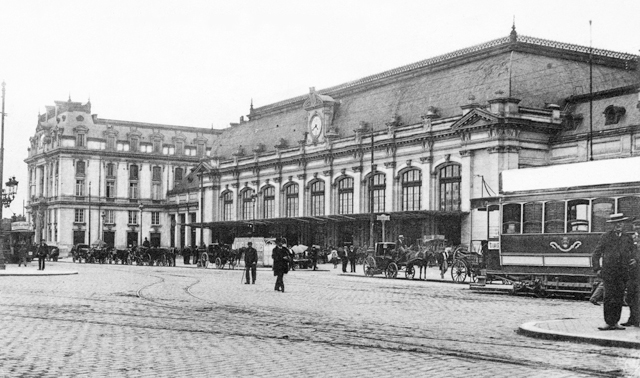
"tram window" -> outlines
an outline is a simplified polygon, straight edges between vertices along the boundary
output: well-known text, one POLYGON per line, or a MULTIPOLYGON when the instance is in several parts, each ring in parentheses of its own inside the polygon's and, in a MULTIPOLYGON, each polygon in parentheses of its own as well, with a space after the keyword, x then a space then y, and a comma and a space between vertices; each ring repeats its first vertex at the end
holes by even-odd
POLYGON ((513 234, 520 233, 521 208, 521 204, 505 204, 503 207, 503 234, 513 234))
POLYGON ((589 200, 577 200, 569 201, 567 210, 568 230, 570 232, 589 232, 589 224, 588 217, 590 209, 589 208, 589 200))
POLYGON ((607 231, 607 221, 610 215, 614 213, 614 199, 610 198, 597 198, 592 201, 592 227, 591 232, 603 232, 607 231))
POLYGON ((640 218, 640 197, 630 196, 628 197, 623 197, 618 200, 618 213, 622 213, 630 219, 636 218, 640 218))
POLYGON ((527 203, 523 205, 523 233, 542 233, 542 203, 527 203))
POLYGON ((565 203, 560 201, 552 201, 546 203, 545 208, 545 224, 544 233, 564 233, 564 223, 565 207, 565 203))

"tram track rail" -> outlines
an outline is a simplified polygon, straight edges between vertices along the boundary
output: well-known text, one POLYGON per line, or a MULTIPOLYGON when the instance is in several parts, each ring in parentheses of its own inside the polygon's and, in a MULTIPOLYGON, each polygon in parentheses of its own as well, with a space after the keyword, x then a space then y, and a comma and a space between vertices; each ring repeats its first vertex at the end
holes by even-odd
MULTIPOLYGON (((250 332, 242 332, 224 327, 212 329, 172 326, 156 326, 148 324, 124 324, 124 326, 137 328, 170 331, 206 333, 229 336, 287 340, 289 342, 307 342, 352 348, 372 348, 400 352, 437 355, 474 361, 480 361, 516 365, 525 367, 553 369, 599 377, 619 377, 621 372, 617 370, 604 371, 581 367, 567 366, 523 358, 505 357, 490 353, 480 353, 466 349, 461 346, 467 344, 482 345, 486 348, 501 348, 516 349, 524 352, 513 354, 526 355, 527 350, 558 352, 566 352, 559 346, 521 345, 516 343, 473 341, 468 339, 445 337, 435 337, 422 334, 418 336, 410 332, 416 330, 402 325, 393 325, 394 335, 380 330, 383 324, 369 323, 365 333, 337 322, 331 323, 313 322, 314 314, 287 310, 274 306, 265 306, 262 311, 247 311, 246 306, 222 305, 215 301, 194 294, 192 289, 203 282, 200 278, 182 275, 189 280, 180 289, 196 302, 187 306, 162 303, 162 298, 153 295, 150 291, 154 286, 166 283, 166 279, 158 275, 127 270, 126 272, 153 278, 154 282, 142 286, 135 291, 135 296, 143 301, 147 305, 179 311, 180 316, 159 316, 163 320, 202 322, 203 313, 209 312, 218 316, 223 312, 231 319, 239 324, 256 319, 255 314, 271 314, 270 319, 261 319, 260 326, 252 327, 250 332), (280 319, 284 316, 294 319, 298 322, 284 324, 280 319), (203 310, 197 303, 201 303, 214 305, 203 310), (259 332, 258 329, 279 330, 275 332, 259 332), (322 337, 313 337, 319 330, 322 337), (189 311, 198 311, 197 314, 188 314, 189 311), (451 346, 446 346, 442 344, 450 342, 451 346)), ((76 321, 89 315, 96 315, 95 311, 85 310, 78 308, 53 310, 45 305, 35 306, 53 312, 66 312, 71 318, 60 316, 39 316, 35 314, 24 314, 20 317, 53 321, 76 321)), ((154 318, 158 319, 158 315, 133 314, 115 311, 102 314, 135 319, 154 318)), ((120 322, 86 319, 89 323, 101 325, 123 326, 120 322)), ((590 351, 586 353, 623 358, 630 356, 602 351, 590 351)), ((104 299, 81 297, 82 300, 110 302, 104 299)), ((11 316, 16 314, 0 310, 0 315, 11 316)), ((7 307, 21 307, 9 303, 7 307)))

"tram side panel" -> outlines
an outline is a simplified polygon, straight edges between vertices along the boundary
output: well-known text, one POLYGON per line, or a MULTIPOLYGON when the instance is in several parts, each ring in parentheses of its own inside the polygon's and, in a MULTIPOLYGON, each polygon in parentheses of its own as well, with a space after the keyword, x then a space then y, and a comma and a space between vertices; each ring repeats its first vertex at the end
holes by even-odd
POLYGON ((521 234, 513 235, 505 234, 501 235, 499 259, 493 258, 488 261, 488 274, 498 277, 502 277, 528 287, 535 287, 539 290, 569 292, 582 292, 591 291, 595 277, 591 262, 591 255, 597 244, 601 235, 600 233, 571 233, 569 234, 521 234))

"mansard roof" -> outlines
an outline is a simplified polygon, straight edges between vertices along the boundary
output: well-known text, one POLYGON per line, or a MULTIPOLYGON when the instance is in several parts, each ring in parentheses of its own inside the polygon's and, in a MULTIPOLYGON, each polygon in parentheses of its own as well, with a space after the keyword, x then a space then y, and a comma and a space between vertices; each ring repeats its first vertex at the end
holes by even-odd
MULTIPOLYGON (((586 93, 589 88, 589 58, 593 58, 593 91, 601 91, 637 83, 640 79, 640 73, 637 68, 639 56, 518 35, 512 31, 512 35, 393 69, 318 91, 318 95, 328 96, 336 102, 333 124, 340 137, 350 137, 362 121, 366 122, 376 130, 385 129, 385 124, 397 115, 403 125, 418 124, 429 107, 435 107, 442 118, 462 116, 461 107, 471 102, 483 104, 496 97, 507 96, 522 99, 521 106, 531 108, 543 108, 549 103, 563 105, 568 97, 586 93)), ((213 147, 217 156, 228 157, 240 146, 249 149, 262 142, 270 152, 282 137, 294 148, 304 137, 308 119, 304 104, 309 94, 252 109, 250 120, 225 129, 213 147)))

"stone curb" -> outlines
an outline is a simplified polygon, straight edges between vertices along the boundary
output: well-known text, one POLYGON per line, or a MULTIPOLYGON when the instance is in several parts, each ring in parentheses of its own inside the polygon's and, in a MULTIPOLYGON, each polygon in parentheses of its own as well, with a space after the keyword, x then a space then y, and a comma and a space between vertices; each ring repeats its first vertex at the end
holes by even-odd
MULTIPOLYGON (((602 337, 587 335, 583 335, 555 330, 544 329, 537 326, 539 324, 545 322, 529 322, 521 325, 517 331, 518 333, 526 336, 554 340, 560 340, 577 342, 594 344, 604 346, 629 348, 636 349, 640 349, 640 342, 629 340, 614 339, 606 337, 606 335, 611 333, 604 332, 602 337)), ((610 332, 621 332, 619 331, 607 331, 610 332)))
POLYGON ((77 275, 78 273, 77 271, 59 272, 53 272, 35 273, 23 272, 25 273, 13 272, 6 272, 0 271, 0 277, 19 276, 27 277, 30 276, 54 276, 73 275, 77 275))

